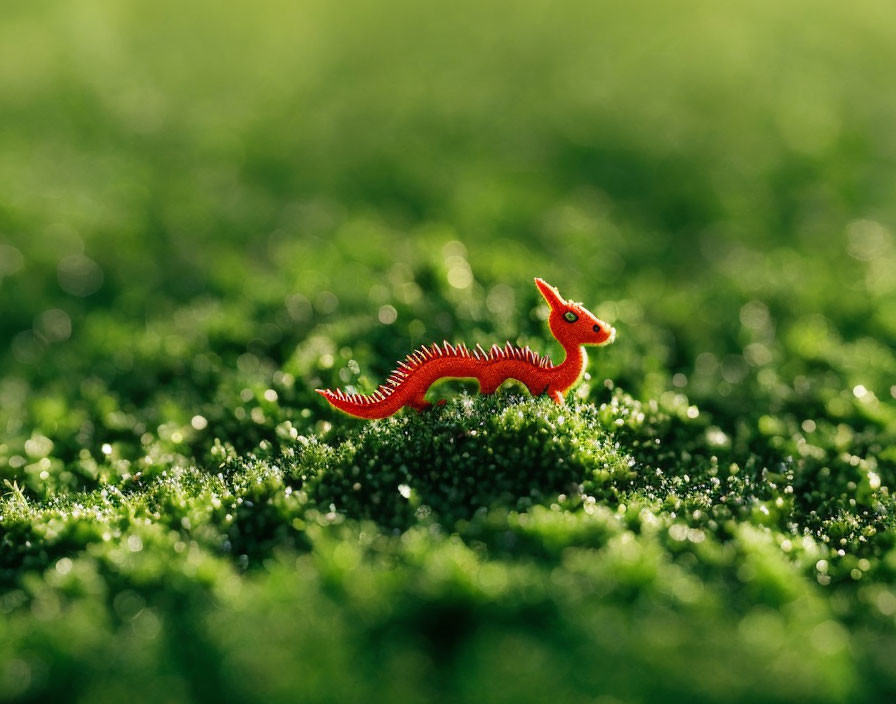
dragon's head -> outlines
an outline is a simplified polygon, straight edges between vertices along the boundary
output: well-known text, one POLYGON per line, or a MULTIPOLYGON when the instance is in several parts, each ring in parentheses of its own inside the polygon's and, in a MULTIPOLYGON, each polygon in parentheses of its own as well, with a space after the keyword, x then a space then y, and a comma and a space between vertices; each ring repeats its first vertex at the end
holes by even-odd
POLYGON ((616 332, 614 328, 594 315, 578 303, 565 300, 554 287, 539 278, 535 278, 536 285, 546 300, 550 308, 549 326, 556 339, 565 345, 603 345, 613 342, 616 332))

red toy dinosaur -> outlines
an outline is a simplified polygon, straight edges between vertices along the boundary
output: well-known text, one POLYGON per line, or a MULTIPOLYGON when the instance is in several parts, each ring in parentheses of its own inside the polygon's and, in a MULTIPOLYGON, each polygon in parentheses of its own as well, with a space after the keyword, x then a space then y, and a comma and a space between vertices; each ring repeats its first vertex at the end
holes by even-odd
POLYGON ((340 390, 316 390, 333 406, 353 416, 369 419, 385 418, 407 405, 421 411, 433 405, 424 398, 428 388, 436 381, 445 378, 470 378, 479 381, 480 393, 491 394, 506 380, 515 379, 523 383, 533 395, 548 394, 558 405, 564 402, 563 394, 579 380, 587 360, 582 345, 602 345, 611 343, 615 338, 615 328, 598 319, 580 304, 562 299, 558 290, 537 277, 534 282, 550 306, 549 326, 552 333, 564 348, 566 359, 556 367, 547 356, 541 357, 527 347, 521 349, 507 342, 503 349, 495 345, 486 353, 478 344, 472 352, 464 345, 453 346, 446 341, 441 348, 437 343, 420 348, 401 362, 386 382, 370 395, 347 394, 340 390))

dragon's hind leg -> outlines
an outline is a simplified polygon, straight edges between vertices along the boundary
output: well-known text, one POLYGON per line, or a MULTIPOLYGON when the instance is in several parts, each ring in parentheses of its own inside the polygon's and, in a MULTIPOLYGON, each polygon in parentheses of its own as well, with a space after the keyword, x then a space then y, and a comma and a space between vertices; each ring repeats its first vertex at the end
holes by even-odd
POLYGON ((488 395, 495 393, 497 389, 504 380, 484 379, 479 379, 479 393, 488 395))
POLYGON ((549 386, 544 384, 543 382, 530 382, 523 380, 519 380, 527 389, 532 396, 537 396, 542 395, 548 392, 549 386))
POLYGON ((408 406, 420 412, 422 412, 432 407, 432 403, 428 401, 421 395, 421 396, 414 398, 407 402, 408 406))

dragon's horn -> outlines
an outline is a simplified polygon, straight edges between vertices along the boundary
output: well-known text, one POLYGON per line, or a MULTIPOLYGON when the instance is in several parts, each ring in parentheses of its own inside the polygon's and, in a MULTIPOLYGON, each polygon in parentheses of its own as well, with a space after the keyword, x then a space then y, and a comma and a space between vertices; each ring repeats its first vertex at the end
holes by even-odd
POLYGON ((542 279, 537 277, 535 279, 535 283, 541 293, 542 294, 552 310, 555 310, 566 305, 566 301, 560 295, 557 289, 546 282, 542 279))

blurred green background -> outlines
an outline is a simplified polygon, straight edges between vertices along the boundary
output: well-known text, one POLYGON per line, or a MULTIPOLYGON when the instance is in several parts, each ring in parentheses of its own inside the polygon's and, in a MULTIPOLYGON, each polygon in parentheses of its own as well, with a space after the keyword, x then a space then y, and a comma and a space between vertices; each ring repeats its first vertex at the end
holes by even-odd
POLYGON ((0 701, 114 701, 409 701, 888 700, 896 691, 896 558, 891 491, 896 471, 896 11, 887 0, 832 1, 412 2, 5 0, 0 11, 0 484, 0 701), (413 346, 442 339, 486 346, 509 339, 557 357, 531 277, 540 275, 617 327, 618 342, 591 355, 590 372, 564 410, 510 395, 471 402, 460 383, 436 393, 461 398, 426 419, 407 415, 371 428, 332 412, 312 391, 317 385, 371 391, 413 346))

